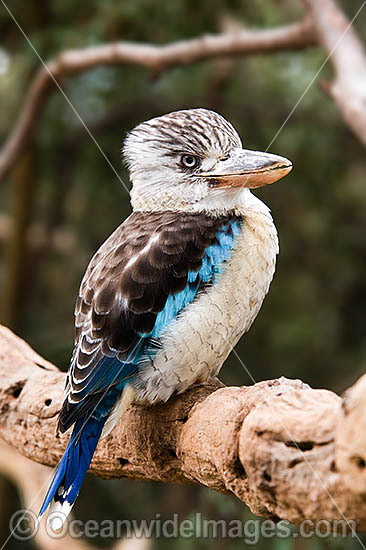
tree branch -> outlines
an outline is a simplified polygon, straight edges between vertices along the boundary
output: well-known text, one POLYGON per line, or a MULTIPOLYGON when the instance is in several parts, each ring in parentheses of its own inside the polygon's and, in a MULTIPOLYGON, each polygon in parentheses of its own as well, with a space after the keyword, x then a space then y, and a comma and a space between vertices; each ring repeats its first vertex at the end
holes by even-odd
POLYGON ((318 41, 323 47, 326 53, 330 55, 330 59, 335 71, 335 80, 331 83, 323 82, 322 87, 336 103, 346 123, 363 144, 366 144, 366 55, 362 44, 350 22, 333 0, 302 0, 312 19, 318 36, 318 41))
POLYGON ((14 127, 0 153, 0 182, 15 162, 33 133, 50 93, 56 89, 49 71, 58 82, 65 77, 102 65, 111 65, 132 64, 144 66, 152 70, 155 75, 176 65, 186 65, 218 57, 243 55, 305 48, 315 44, 314 33, 308 19, 301 22, 266 30, 242 30, 237 32, 203 36, 199 38, 176 42, 161 46, 128 42, 120 42, 74 50, 64 51, 58 57, 47 64, 47 68, 41 67, 33 79, 14 127))
MULTIPOLYGON (((262 516, 274 516, 297 523, 304 519, 339 519, 343 516, 356 522, 359 530, 366 530, 366 431, 364 410, 366 385, 366 374, 347 393, 344 400, 328 390, 315 390, 298 380, 281 379, 257 383, 250 387, 225 387, 216 379, 203 385, 195 385, 182 395, 174 397, 165 404, 148 408, 137 405, 132 405, 111 435, 99 444, 90 471, 104 478, 128 477, 178 483, 198 483, 224 493, 234 494, 249 506, 253 513, 262 516)), ((0 436, 24 455, 35 461, 54 466, 60 459, 69 435, 55 436, 56 417, 62 402, 65 374, 39 356, 26 344, 7 329, 0 327, 0 436)))

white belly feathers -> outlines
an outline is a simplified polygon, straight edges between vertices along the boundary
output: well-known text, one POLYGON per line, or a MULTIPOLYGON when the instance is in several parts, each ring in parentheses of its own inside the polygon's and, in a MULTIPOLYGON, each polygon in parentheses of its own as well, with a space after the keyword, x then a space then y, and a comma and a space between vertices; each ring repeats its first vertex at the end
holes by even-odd
POLYGON ((136 393, 135 401, 152 403, 159 401, 165 401, 175 392, 181 393, 198 380, 202 381, 216 375, 241 336, 249 329, 257 314, 267 293, 275 271, 275 263, 278 246, 277 232, 268 209, 259 199, 251 195, 238 213, 245 217, 241 234, 237 238, 231 257, 215 284, 202 292, 166 330, 161 337, 162 348, 157 354, 153 362, 148 363, 141 369, 137 379, 133 385, 136 393))

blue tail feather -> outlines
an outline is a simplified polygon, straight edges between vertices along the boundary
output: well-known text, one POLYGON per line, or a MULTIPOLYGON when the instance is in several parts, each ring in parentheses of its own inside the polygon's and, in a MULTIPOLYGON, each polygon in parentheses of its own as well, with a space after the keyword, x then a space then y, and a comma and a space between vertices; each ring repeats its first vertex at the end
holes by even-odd
POLYGON ((59 464, 40 511, 39 516, 42 516, 52 501, 59 502, 62 506, 65 502, 70 510, 76 499, 80 490, 105 423, 106 418, 98 420, 90 417, 87 421, 83 418, 77 421, 67 447, 59 464))

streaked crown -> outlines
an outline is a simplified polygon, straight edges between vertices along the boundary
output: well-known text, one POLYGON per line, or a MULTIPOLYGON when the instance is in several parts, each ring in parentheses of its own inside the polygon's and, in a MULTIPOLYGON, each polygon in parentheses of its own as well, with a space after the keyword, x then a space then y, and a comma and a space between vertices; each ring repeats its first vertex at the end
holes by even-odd
POLYGON ((220 157, 226 155, 234 148, 242 148, 240 137, 233 126, 219 114, 210 110, 200 108, 195 109, 176 111, 147 121, 140 124, 128 134, 123 147, 123 153, 125 161, 133 174, 143 164, 146 169, 146 156, 150 158, 151 163, 168 161, 177 155, 190 153, 204 158, 211 155, 220 157))

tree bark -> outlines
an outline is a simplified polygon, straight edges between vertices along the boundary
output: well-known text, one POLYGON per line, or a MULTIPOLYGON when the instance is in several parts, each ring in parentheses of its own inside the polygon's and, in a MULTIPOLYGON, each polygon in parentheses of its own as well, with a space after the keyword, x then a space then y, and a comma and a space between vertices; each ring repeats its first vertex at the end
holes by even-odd
MULTIPOLYGON (((249 387, 226 387, 217 379, 202 385, 195 385, 183 394, 172 398, 165 404, 152 407, 132 405, 111 434, 99 444, 89 471, 103 478, 126 477, 176 483, 197 483, 227 494, 233 494, 248 505, 254 514, 285 519, 297 524, 304 519, 352 520, 360 531, 366 531, 366 414, 366 374, 341 398, 328 390, 316 390, 299 380, 281 379, 261 382, 249 387)), ((4 327, 0 329, 0 436, 25 456, 40 463, 55 466, 60 460, 69 435, 55 436, 56 419, 62 403, 65 374, 37 354, 23 341, 4 327)))

